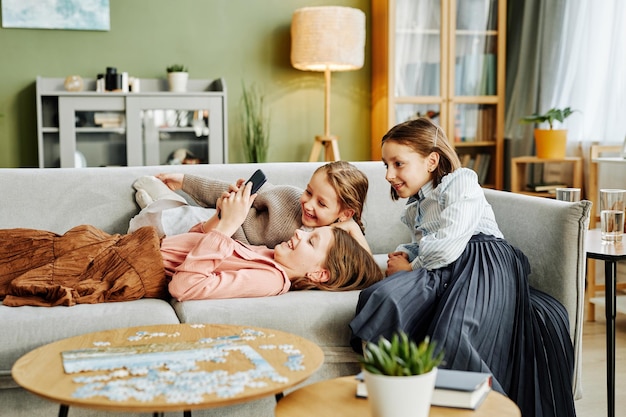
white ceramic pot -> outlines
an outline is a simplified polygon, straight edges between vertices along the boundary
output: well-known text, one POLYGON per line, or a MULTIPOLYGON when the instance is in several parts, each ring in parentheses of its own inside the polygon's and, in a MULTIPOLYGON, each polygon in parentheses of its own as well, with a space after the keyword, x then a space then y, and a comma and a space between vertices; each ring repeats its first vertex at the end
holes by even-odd
POLYGON ((404 377, 377 375, 364 371, 364 377, 367 388, 369 401, 373 417, 428 417, 438 368, 434 368, 431 372, 422 375, 408 376, 404 377))
POLYGON ((176 92, 187 92, 188 72, 169 72, 168 75, 169 91, 176 92))

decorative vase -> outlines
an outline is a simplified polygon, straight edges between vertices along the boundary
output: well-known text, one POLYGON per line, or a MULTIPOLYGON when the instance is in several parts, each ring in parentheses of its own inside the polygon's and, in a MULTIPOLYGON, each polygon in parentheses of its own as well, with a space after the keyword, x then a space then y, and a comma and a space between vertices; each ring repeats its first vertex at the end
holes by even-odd
POLYGON ((428 417, 438 368, 434 368, 430 372, 421 375, 407 376, 390 376, 374 374, 364 370, 364 377, 367 388, 369 402, 373 417, 428 417))
POLYGON ((169 72, 168 75, 169 91, 176 92, 187 92, 188 72, 169 72))
POLYGON ((83 78, 77 75, 70 75, 65 78, 64 83, 64 87, 66 91, 73 92, 78 92, 83 90, 84 84, 83 78))
POLYGON ((536 150, 536 156, 541 159, 561 159, 565 158, 566 154, 567 130, 563 129, 535 129, 534 131, 536 150))

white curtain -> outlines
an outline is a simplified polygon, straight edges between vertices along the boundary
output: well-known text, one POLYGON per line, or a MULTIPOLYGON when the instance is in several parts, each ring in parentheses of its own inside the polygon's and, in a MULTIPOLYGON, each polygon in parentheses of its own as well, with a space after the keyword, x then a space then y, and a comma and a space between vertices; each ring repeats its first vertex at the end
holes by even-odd
POLYGON ((536 112, 543 112, 553 107, 571 107, 578 111, 569 117, 563 127, 568 128, 568 155, 578 155, 588 157, 588 149, 592 142, 607 144, 623 143, 626 136, 626 94, 626 0, 508 0, 507 55, 507 85, 505 135, 510 141, 512 156, 533 154, 532 126, 519 124, 520 117, 536 112))

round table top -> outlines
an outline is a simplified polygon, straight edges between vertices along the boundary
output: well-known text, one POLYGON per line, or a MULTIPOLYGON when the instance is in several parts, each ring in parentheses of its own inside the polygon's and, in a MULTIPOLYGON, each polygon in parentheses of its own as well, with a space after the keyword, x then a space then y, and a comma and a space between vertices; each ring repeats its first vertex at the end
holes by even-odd
POLYGON ((206 324, 173 324, 115 329, 68 338, 37 348, 18 359, 12 369, 12 377, 23 388, 42 397, 64 405, 114 411, 141 412, 183 411, 229 405, 277 394, 305 380, 321 366, 325 357, 320 347, 308 340, 292 334, 275 330, 245 326, 206 324))
MULTIPOLYGON (((322 416, 363 417, 371 416, 369 404, 367 399, 356 397, 356 388, 358 382, 354 376, 349 376, 319 382, 305 386, 283 397, 277 404, 275 417, 313 417, 322 416)), ((432 406, 428 417, 484 417, 488 416, 509 417, 521 417, 521 412, 515 403, 496 391, 491 391, 481 405, 475 410, 432 406)))

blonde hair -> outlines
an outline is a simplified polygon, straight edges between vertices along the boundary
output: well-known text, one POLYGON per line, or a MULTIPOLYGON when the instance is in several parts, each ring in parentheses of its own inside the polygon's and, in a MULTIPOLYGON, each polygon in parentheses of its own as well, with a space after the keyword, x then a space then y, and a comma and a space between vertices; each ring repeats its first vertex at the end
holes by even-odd
POLYGON ((297 290, 316 289, 330 291, 346 291, 363 289, 383 279, 384 275, 371 254, 365 249, 346 231, 337 227, 332 228, 334 240, 330 246, 323 266, 329 271, 329 280, 325 282, 314 282, 305 277, 296 278, 292 280, 292 289, 297 290))
POLYGON ((316 169, 314 173, 322 172, 326 173, 326 178, 337 194, 342 209, 350 209, 354 210, 353 220, 358 224, 364 234, 364 226, 361 219, 369 184, 367 176, 360 170, 350 163, 345 161, 334 161, 326 164, 316 169))
MULTIPOLYGON (((462 166, 456 152, 449 143, 448 139, 442 129, 430 119, 425 117, 416 119, 401 123, 391 128, 382 139, 382 146, 387 142, 392 142, 404 145, 410 147, 413 151, 426 158, 433 152, 439 153, 439 162, 433 174, 433 187, 438 186, 444 176, 462 166)), ((391 195, 393 200, 397 200, 399 197, 395 189, 391 187, 391 195)))

